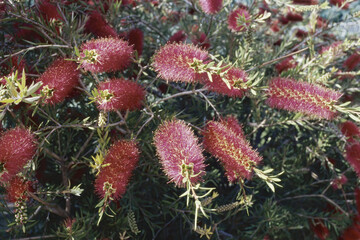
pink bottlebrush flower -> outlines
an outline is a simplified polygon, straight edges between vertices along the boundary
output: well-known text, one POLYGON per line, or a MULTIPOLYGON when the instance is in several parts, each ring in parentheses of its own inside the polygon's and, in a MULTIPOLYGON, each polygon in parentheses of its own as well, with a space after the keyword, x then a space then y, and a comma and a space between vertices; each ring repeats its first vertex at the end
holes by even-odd
POLYGON ((52 105, 61 102, 70 95, 74 88, 78 83, 80 76, 80 72, 77 68, 79 67, 75 62, 66 60, 63 57, 54 61, 38 79, 37 81, 41 81, 43 84, 40 90, 48 96, 44 100, 44 102, 52 105))
POLYGON ((128 36, 128 40, 130 45, 133 45, 134 50, 136 50, 139 56, 142 54, 144 42, 144 36, 143 32, 139 29, 136 28, 129 31, 128 36))
POLYGON ((116 71, 125 69, 130 63, 133 55, 133 50, 131 46, 129 46, 128 42, 121 39, 113 38, 101 38, 97 39, 88 41, 81 46, 81 51, 80 55, 83 60, 81 66, 86 70, 95 73, 116 71), (86 52, 88 54, 86 57, 86 52))
POLYGON ((247 26, 251 23, 247 21, 249 21, 251 16, 247 10, 242 8, 239 8, 232 12, 231 12, 228 18, 228 25, 229 29, 230 29, 237 32, 245 31, 246 29, 247 28, 243 25, 238 26, 238 19, 241 17, 245 18, 246 22, 245 25, 247 26))
POLYGON ((282 72, 292 68, 295 68, 297 66, 297 62, 295 61, 294 60, 292 56, 290 56, 279 63, 275 65, 275 68, 280 75, 282 72))
POLYGON ((163 168, 170 181, 175 183, 175 185, 179 187, 184 186, 183 180, 185 176, 184 165, 192 166, 193 177, 189 180, 194 184, 200 181, 203 174, 205 174, 205 169, 204 158, 202 154, 202 150, 198 143, 198 141, 191 129, 183 120, 172 120, 170 121, 166 121, 161 125, 159 126, 154 135, 154 143, 156 147, 157 153, 163 168))
POLYGON ((0 139, 0 164, 3 170, 0 174, 1 181, 7 181, 11 179, 15 175, 25 166, 27 162, 31 160, 36 151, 37 147, 35 137, 29 130, 18 127, 7 131, 1 134, 0 139))
POLYGON ((348 57, 343 64, 343 66, 347 71, 351 71, 353 70, 359 65, 360 61, 360 53, 359 55, 356 51, 355 53, 348 57))
POLYGON ((353 168, 359 177, 360 177, 360 143, 353 143, 355 144, 348 145, 346 148, 346 159, 353 168))
POLYGON ((98 195, 104 199, 105 195, 110 193, 112 198, 115 200, 119 199, 125 192, 127 184, 128 184, 133 171, 138 163, 140 153, 138 148, 135 142, 133 141, 120 140, 111 146, 106 155, 103 163, 105 166, 101 168, 100 172, 95 181, 95 190, 98 195), (111 187, 111 190, 106 188, 111 187))
POLYGON ((206 50, 206 49, 210 48, 210 44, 209 40, 206 35, 205 33, 201 32, 200 31, 200 36, 196 36, 196 37, 192 39, 192 43, 197 46, 202 48, 206 50))
POLYGON ((336 116, 337 112, 333 109, 332 105, 336 103, 342 95, 339 92, 317 85, 304 82, 299 82, 292 79, 282 78, 275 78, 270 81, 268 93, 269 97, 267 100, 267 104, 273 107, 295 112, 299 112, 310 115, 315 116, 319 118, 332 119, 336 116))
POLYGON ((92 12, 91 12, 90 16, 86 23, 84 28, 85 32, 94 34, 95 36, 100 37, 112 37, 116 38, 117 37, 117 33, 115 29, 110 26, 103 17, 99 11, 94 11, 92 12))
POLYGON ((20 201, 24 201, 28 200, 28 197, 27 193, 29 190, 30 185, 29 187, 30 182, 28 181, 26 181, 22 178, 18 176, 14 176, 7 185, 6 189, 7 193, 7 197, 8 201, 15 203, 15 202, 20 201))
POLYGON ((48 0, 38 0, 37 2, 37 6, 42 17, 49 21, 53 19, 63 21, 63 18, 59 12, 57 6, 53 4, 48 0))
POLYGON ((97 88, 100 91, 107 91, 108 96, 105 97, 105 99, 98 99, 96 103, 98 104, 98 108, 105 111, 128 110, 133 110, 138 109, 142 106, 142 102, 145 96, 145 92, 143 88, 138 84, 134 82, 128 80, 120 79, 112 79, 105 82, 100 83, 97 88))
POLYGON ((203 12, 205 12, 207 14, 215 14, 219 12, 221 10, 222 6, 222 0, 199 0, 199 4, 203 12))
POLYGON ((293 0, 293 4, 306 5, 317 5, 319 3, 318 0, 293 0))
POLYGON ((288 12, 288 14, 286 16, 287 20, 291 22, 298 22, 303 21, 303 18, 301 14, 292 12, 288 12))
POLYGON ((218 158, 225 168, 227 177, 230 182, 234 182, 241 178, 251 179, 253 168, 260 163, 262 159, 256 151, 252 149, 249 143, 246 139, 241 126, 233 116, 220 120, 222 121, 209 121, 206 126, 203 132, 204 137, 203 142, 205 150, 218 158))
MULTIPOLYGON (((208 79, 206 82, 206 88, 207 86, 210 91, 213 91, 231 97, 236 97, 240 98, 244 96, 244 95, 247 90, 241 85, 247 82, 247 75, 244 71, 234 67, 231 67, 227 72, 224 76, 224 77, 229 83, 231 88, 229 89, 225 82, 224 81, 219 75, 215 74, 212 75, 212 81, 211 83, 208 79)), ((225 72, 228 69, 224 69, 225 72)))
POLYGON ((205 63, 209 58, 208 52, 202 49, 190 44, 174 43, 168 43, 162 47, 157 51, 153 57, 153 63, 152 65, 157 73, 158 73, 158 77, 163 79, 167 81, 174 81, 187 82, 189 83, 196 82, 204 78, 204 74, 200 74, 195 71, 190 65, 196 61, 205 63))
MULTIPOLYGON (((346 0, 330 0, 330 4, 333 5, 338 6, 336 7, 341 7, 345 1, 346 0)), ((343 9, 347 10, 349 7, 349 3, 346 3, 344 7, 341 9, 343 9)))
POLYGON ((356 124, 351 121, 346 121, 340 125, 341 131, 345 136, 349 138, 354 138, 352 137, 358 136, 360 139, 360 129, 356 124))
POLYGON ((187 36, 185 32, 186 31, 180 30, 178 31, 169 38, 168 43, 181 43, 186 41, 187 36))

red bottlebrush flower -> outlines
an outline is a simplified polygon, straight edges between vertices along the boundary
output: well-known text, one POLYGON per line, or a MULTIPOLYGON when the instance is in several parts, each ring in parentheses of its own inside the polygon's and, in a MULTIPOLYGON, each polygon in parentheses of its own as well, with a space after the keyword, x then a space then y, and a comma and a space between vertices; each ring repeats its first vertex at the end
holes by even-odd
POLYGON ((355 144, 348 145, 346 148, 346 159, 353 168, 359 177, 360 177, 360 143, 353 143, 355 144))
POLYGON ((289 23, 289 19, 288 21, 287 17, 281 15, 279 18, 279 21, 284 25, 288 24, 289 23))
POLYGON ((280 30, 279 25, 278 27, 279 20, 274 20, 271 24, 271 25, 270 29, 274 32, 279 32, 280 30))
POLYGON ((190 181, 195 184, 201 180, 201 176, 205 174, 205 169, 204 158, 202 154, 202 150, 199 145, 197 139, 189 126, 183 120, 172 120, 170 121, 166 121, 160 126, 159 126, 154 135, 154 143, 156 147, 157 153, 165 173, 170 178, 170 182, 174 182, 176 186, 180 187, 184 185, 183 180, 186 175, 183 171, 184 165, 191 166, 194 177, 191 177, 190 181))
MULTIPOLYGON (((244 71, 234 67, 233 67, 225 74, 224 78, 229 82, 231 88, 229 89, 225 82, 222 79, 219 75, 213 74, 212 77, 213 82, 207 81, 206 80, 206 85, 210 91, 213 91, 231 97, 236 97, 240 98, 244 96, 244 95, 247 90, 241 85, 247 82, 247 76, 245 72, 244 71)), ((225 72, 228 69, 224 69, 225 72)))
POLYGON ((121 39, 111 38, 101 38, 97 39, 88 41, 81 46, 81 51, 80 55, 83 60, 81 66, 86 70, 95 73, 116 71, 125 69, 130 63, 133 55, 133 50, 131 46, 129 46, 128 42, 121 39))
POLYGON ((303 19, 302 15, 297 13, 291 12, 289 12, 286 16, 287 20, 291 22, 298 22, 303 20, 303 19))
POLYGON ((293 0, 293 4, 306 5, 316 5, 318 4, 318 0, 293 0))
POLYGON ((346 137, 351 138, 355 136, 356 136, 360 137, 360 129, 356 124, 351 121, 346 121, 340 125, 341 131, 346 137))
POLYGON ((304 82, 299 82, 292 79, 282 78, 275 78, 270 81, 268 93, 269 97, 266 103, 273 107, 290 111, 299 112, 320 118, 324 118, 329 120, 334 118, 336 115, 336 111, 332 108, 332 104, 336 103, 341 96, 341 94, 333 90, 316 85, 304 82))
POLYGON ((188 44, 176 43, 169 43, 159 49, 155 54, 153 58, 153 66, 159 77, 167 81, 178 81, 191 83, 204 79, 204 74, 200 74, 195 71, 190 65, 195 61, 202 62, 206 62, 209 57, 208 52, 197 47, 193 45, 188 44))
POLYGON ((341 189, 342 187, 342 185, 346 184, 348 181, 347 177, 345 175, 341 175, 341 176, 337 178, 332 181, 331 185, 334 190, 341 189))
POLYGON ((98 104, 98 108, 105 111, 128 110, 133 110, 138 109, 142 106, 142 102, 145 96, 145 92, 143 88, 138 84, 134 82, 128 80, 120 79, 112 79, 105 82, 100 83, 97 88, 100 91, 107 91, 105 99, 98 99, 96 103, 98 104))
POLYGON ((37 2, 37 6, 42 17, 49 21, 53 19, 63 21, 63 18, 59 12, 57 6, 49 2, 51 1, 47 0, 40 0, 38 1, 37 2))
POLYGON ((219 12, 221 10, 222 6, 222 0, 199 0, 199 4, 203 12, 205 12, 207 14, 215 14, 219 12))
POLYGON ((360 225, 358 224, 353 223, 353 225, 347 228, 343 233, 339 239, 344 240, 356 240, 360 239, 360 225))
POLYGON ((9 77, 16 71, 18 71, 18 78, 21 78, 22 76, 22 71, 25 69, 26 65, 25 61, 21 57, 20 61, 19 58, 16 54, 15 56, 12 56, 9 60, 7 65, 5 61, 5 63, 1 64, 0 69, 0 74, 4 76, 0 76, 0 84, 6 84, 5 76, 9 77))
POLYGON ((14 26, 15 31, 13 35, 12 35, 10 39, 13 41, 19 42, 22 41, 26 40, 31 41, 38 41, 43 42, 46 40, 34 29, 36 29, 33 25, 25 23, 15 23, 14 26))
POLYGON ((107 193, 107 187, 111 187, 111 197, 115 200, 119 199, 126 191, 126 187, 129 181, 133 171, 138 163, 140 153, 138 148, 135 142, 133 141, 120 140, 111 146, 106 155, 103 163, 106 167, 101 168, 101 170, 95 181, 95 190, 98 195, 104 198, 107 193), (106 164, 110 164, 107 167, 106 164))
POLYGON ((349 71, 352 71, 353 70, 359 65, 360 61, 360 54, 359 54, 355 52, 355 53, 348 57, 343 64, 343 67, 349 71))
POLYGON ((297 66, 297 62, 295 61, 294 60, 292 56, 290 56, 279 63, 275 65, 275 68, 280 75, 282 72, 292 68, 295 68, 297 66))
POLYGON ((209 121, 206 126, 203 132, 204 137, 203 142, 205 150, 212 154, 220 160, 225 168, 227 177, 230 182, 234 182, 240 178, 251 179, 253 168, 260 163, 262 159, 255 150, 253 150, 249 143, 245 138, 242 128, 234 117, 228 117, 220 121, 209 121))
POLYGON ((238 20, 240 17, 245 18, 246 23, 244 24, 247 26, 250 24, 249 19, 250 21, 250 16, 249 12, 245 9, 241 8, 239 8, 232 12, 231 12, 228 18, 228 26, 231 30, 239 32, 247 30, 245 29, 247 28, 243 25, 238 26, 238 20))
POLYGON ((180 30, 174 34, 169 38, 168 43, 181 43, 186 41, 187 36, 185 32, 186 31, 180 30))
POLYGON ((11 179, 6 188, 7 194, 7 198, 9 201, 14 203, 18 201, 24 201, 28 200, 28 196, 27 194, 29 187, 29 182, 25 180, 18 176, 16 176, 11 179))
POLYGON ((143 32, 139 29, 133 29, 129 31, 128 36, 128 40, 130 45, 133 45, 134 50, 136 50, 139 56, 142 54, 144 42, 144 36, 143 32))
POLYGON ((2 134, 0 138, 0 165, 2 165, 2 172, 0 172, 0 179, 3 181, 7 181, 21 170, 27 162, 31 160, 36 151, 36 142, 35 137, 29 130, 18 127, 7 131, 2 134))
POLYGON ((297 35, 295 36, 299 38, 302 39, 308 36, 308 32, 300 29, 298 29, 295 35, 297 35))
POLYGON ((316 236, 321 240, 325 240, 329 236, 330 232, 328 228, 325 225, 322 219, 315 219, 313 220, 309 220, 310 227, 316 236))
POLYGON ((338 41, 331 44, 332 45, 322 47, 319 52, 321 54, 326 53, 324 52, 330 51, 337 52, 338 47, 343 43, 340 41, 338 41))
POLYGON ((41 89, 47 96, 44 102, 52 105, 63 101, 67 97, 68 97, 74 88, 78 83, 80 76, 80 71, 77 69, 78 65, 72 61, 68 61, 63 58, 61 58, 54 61, 38 79, 37 81, 41 81, 43 84, 41 89))
POLYGON ((317 22, 316 26, 319 28, 323 28, 327 27, 327 23, 326 19, 319 17, 317 17, 317 22))
POLYGON ((358 186, 355 190, 356 204, 358 214, 360 217, 360 189, 358 186))
MULTIPOLYGON (((330 4, 333 5, 338 6, 336 7, 341 7, 345 1, 346 0, 330 0, 330 4)), ((349 3, 346 3, 344 7, 341 9, 343 9, 347 10, 349 7, 349 3)))
POLYGON ((206 35, 206 34, 201 32, 200 34, 199 32, 200 36, 195 37, 192 41, 193 44, 206 50, 206 49, 210 48, 210 44, 209 40, 206 35))
POLYGON ((86 23, 84 28, 85 32, 94 34, 95 36, 100 37, 112 37, 116 38, 117 34, 116 30, 111 27, 106 21, 100 13, 99 11, 94 11, 92 12, 91 12, 90 16, 86 23))

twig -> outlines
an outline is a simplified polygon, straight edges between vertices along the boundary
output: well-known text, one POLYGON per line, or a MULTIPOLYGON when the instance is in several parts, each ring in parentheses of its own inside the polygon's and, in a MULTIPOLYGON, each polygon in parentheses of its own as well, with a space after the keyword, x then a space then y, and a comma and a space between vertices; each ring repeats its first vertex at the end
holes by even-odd
POLYGON ((60 48, 72 48, 66 45, 49 44, 45 44, 47 45, 39 45, 31 47, 26 48, 14 53, 6 55, 4 55, 4 58, 7 58, 13 56, 18 55, 24 52, 30 51, 41 48, 55 47, 60 48))
POLYGON ((12 239, 15 240, 33 240, 42 239, 55 238, 58 236, 54 235, 45 235, 43 236, 38 236, 32 237, 22 238, 12 239))
POLYGON ((345 215, 347 216, 350 215, 337 204, 332 200, 325 196, 320 194, 313 194, 311 195, 300 195, 292 197, 284 198, 277 201, 279 203, 283 201, 295 199, 306 198, 322 198, 326 200, 329 203, 333 205, 338 209, 345 215))
POLYGON ((249 72, 256 69, 261 68, 265 66, 273 63, 278 61, 289 57, 305 51, 309 49, 309 47, 306 47, 302 49, 291 53, 281 57, 268 61, 264 63, 259 66, 256 66, 249 69, 244 72, 249 72))
POLYGON ((153 103, 151 106, 155 105, 163 101, 167 101, 167 100, 181 96, 194 94, 206 91, 208 90, 205 88, 201 88, 201 89, 186 91, 178 93, 175 94, 168 97, 163 98, 153 103))

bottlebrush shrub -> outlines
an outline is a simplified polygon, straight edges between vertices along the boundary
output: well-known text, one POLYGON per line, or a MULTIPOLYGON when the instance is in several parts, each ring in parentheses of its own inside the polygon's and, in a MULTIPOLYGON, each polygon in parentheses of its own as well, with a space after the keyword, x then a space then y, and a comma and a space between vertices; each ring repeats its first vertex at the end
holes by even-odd
POLYGON ((98 109, 106 111, 127 110, 132 110, 139 109, 142 105, 145 96, 145 92, 143 88, 138 84, 129 80, 119 79, 113 79, 103 82, 98 85, 97 90, 103 92, 106 96, 97 98, 96 102, 98 109))
POLYGON ((86 23, 84 28, 86 32, 91 33, 98 37, 111 37, 116 38, 118 35, 115 29, 112 28, 106 21, 100 13, 98 10, 91 12, 89 18, 86 23))
POLYGON ((45 97, 44 102, 51 105, 62 102, 66 97, 68 97, 73 90, 78 84, 80 77, 80 72, 78 69, 78 65, 74 62, 61 58, 54 61, 46 70, 37 80, 38 81, 43 83, 41 89, 42 92, 45 97))
POLYGON ((240 25, 239 27, 239 19, 245 19, 245 24, 247 27, 250 23, 250 16, 249 12, 245 9, 241 8, 239 8, 232 12, 231 12, 228 18, 228 27, 232 30, 237 32, 241 32, 246 30, 246 28, 244 25, 240 25))
POLYGON ((236 97, 240 98, 243 97, 245 93, 248 89, 247 89, 245 84, 247 81, 247 77, 246 73, 242 70, 234 67, 229 68, 231 69, 224 69, 225 72, 227 70, 226 74, 222 76, 215 74, 212 75, 212 82, 208 80, 205 85, 210 91, 213 91, 231 97, 236 97), (229 82, 230 86, 230 88, 228 87, 222 78, 224 78, 229 82))
POLYGON ((89 71, 94 73, 107 72, 111 72, 125 69, 130 63, 133 55, 133 50, 127 41, 121 39, 113 38, 101 38, 99 39, 95 39, 88 41, 81 45, 80 52, 80 58, 81 66, 84 70, 89 71))
POLYGON ((170 182, 174 182, 177 187, 185 186, 183 180, 185 176, 184 169, 187 166, 191 166, 193 174, 190 179, 191 183, 198 183, 205 172, 204 156, 202 155, 202 151, 197 139, 189 126, 183 121, 174 119, 176 120, 169 120, 160 125, 154 134, 154 143, 156 147, 156 150, 164 171, 170 180, 170 182))
POLYGON ((242 128, 234 117, 230 116, 219 121, 209 121, 206 126, 203 132, 204 137, 203 142, 205 150, 212 154, 221 161, 226 171, 226 176, 231 183, 241 178, 251 179, 253 168, 259 164, 262 159, 257 152, 253 150, 249 143, 245 138, 242 128))
POLYGON ((0 177, 1 181, 8 181, 19 172, 32 158, 36 152, 37 146, 35 137, 29 130, 18 127, 16 127, 5 132, 1 134, 0 141, 0 162, 2 166, 2 171, 0 177))
POLYGON ((95 181, 95 188, 96 192, 100 197, 104 198, 106 194, 110 194, 110 196, 113 200, 117 200, 125 193, 127 184, 129 183, 131 175, 137 164, 139 160, 140 153, 135 141, 121 140, 112 145, 108 151, 105 157, 104 164, 100 171, 100 172, 95 181))
POLYGON ((177 81, 190 83, 199 81, 204 78, 204 74, 197 73, 191 66, 195 61, 206 63, 209 58, 208 52, 191 44, 174 43, 170 43, 163 46, 157 51, 153 57, 153 63, 152 65, 157 73, 158 73, 158 77, 163 79, 167 81, 172 81, 177 82, 177 81))
POLYGON ((360 119, 358 65, 350 70, 357 61, 352 55, 359 52, 357 31, 343 31, 359 16, 360 1, 352 1, 348 10, 326 5, 326 0, 253 1, 227 0, 156 1, 144 0, 121 1, 117 0, 16 0, 0 2, 1 70, 0 83, 0 140, 0 163, 0 220, 0 239, 37 239, 46 237, 56 239, 216 239, 300 239, 326 238, 331 239, 346 238, 358 230, 357 221, 352 225, 356 205, 354 191, 359 182, 357 167, 360 119), (7 188, 14 177, 22 179, 13 187, 32 200, 9 202, 7 188), (10 74, 23 69, 27 78, 14 79, 10 74), (65 219, 77 219, 73 225, 64 226, 65 219), (41 7, 41 3, 50 4, 51 11, 41 7), (31 182, 30 189, 23 190, 25 182, 31 182), (297 34, 301 39, 295 36, 298 29, 309 32, 297 34), (14 129, 21 129, 15 134, 9 134, 14 129))
POLYGON ((207 13, 208 14, 214 14, 218 13, 221 9, 222 8, 222 4, 223 0, 199 0, 199 4, 203 12, 207 13))
POLYGON ((332 105, 336 103, 342 95, 339 92, 316 85, 285 78, 275 78, 270 81, 269 86, 267 103, 272 107, 306 114, 318 117, 319 118, 332 119, 336 116, 337 112, 333 109, 332 105))

